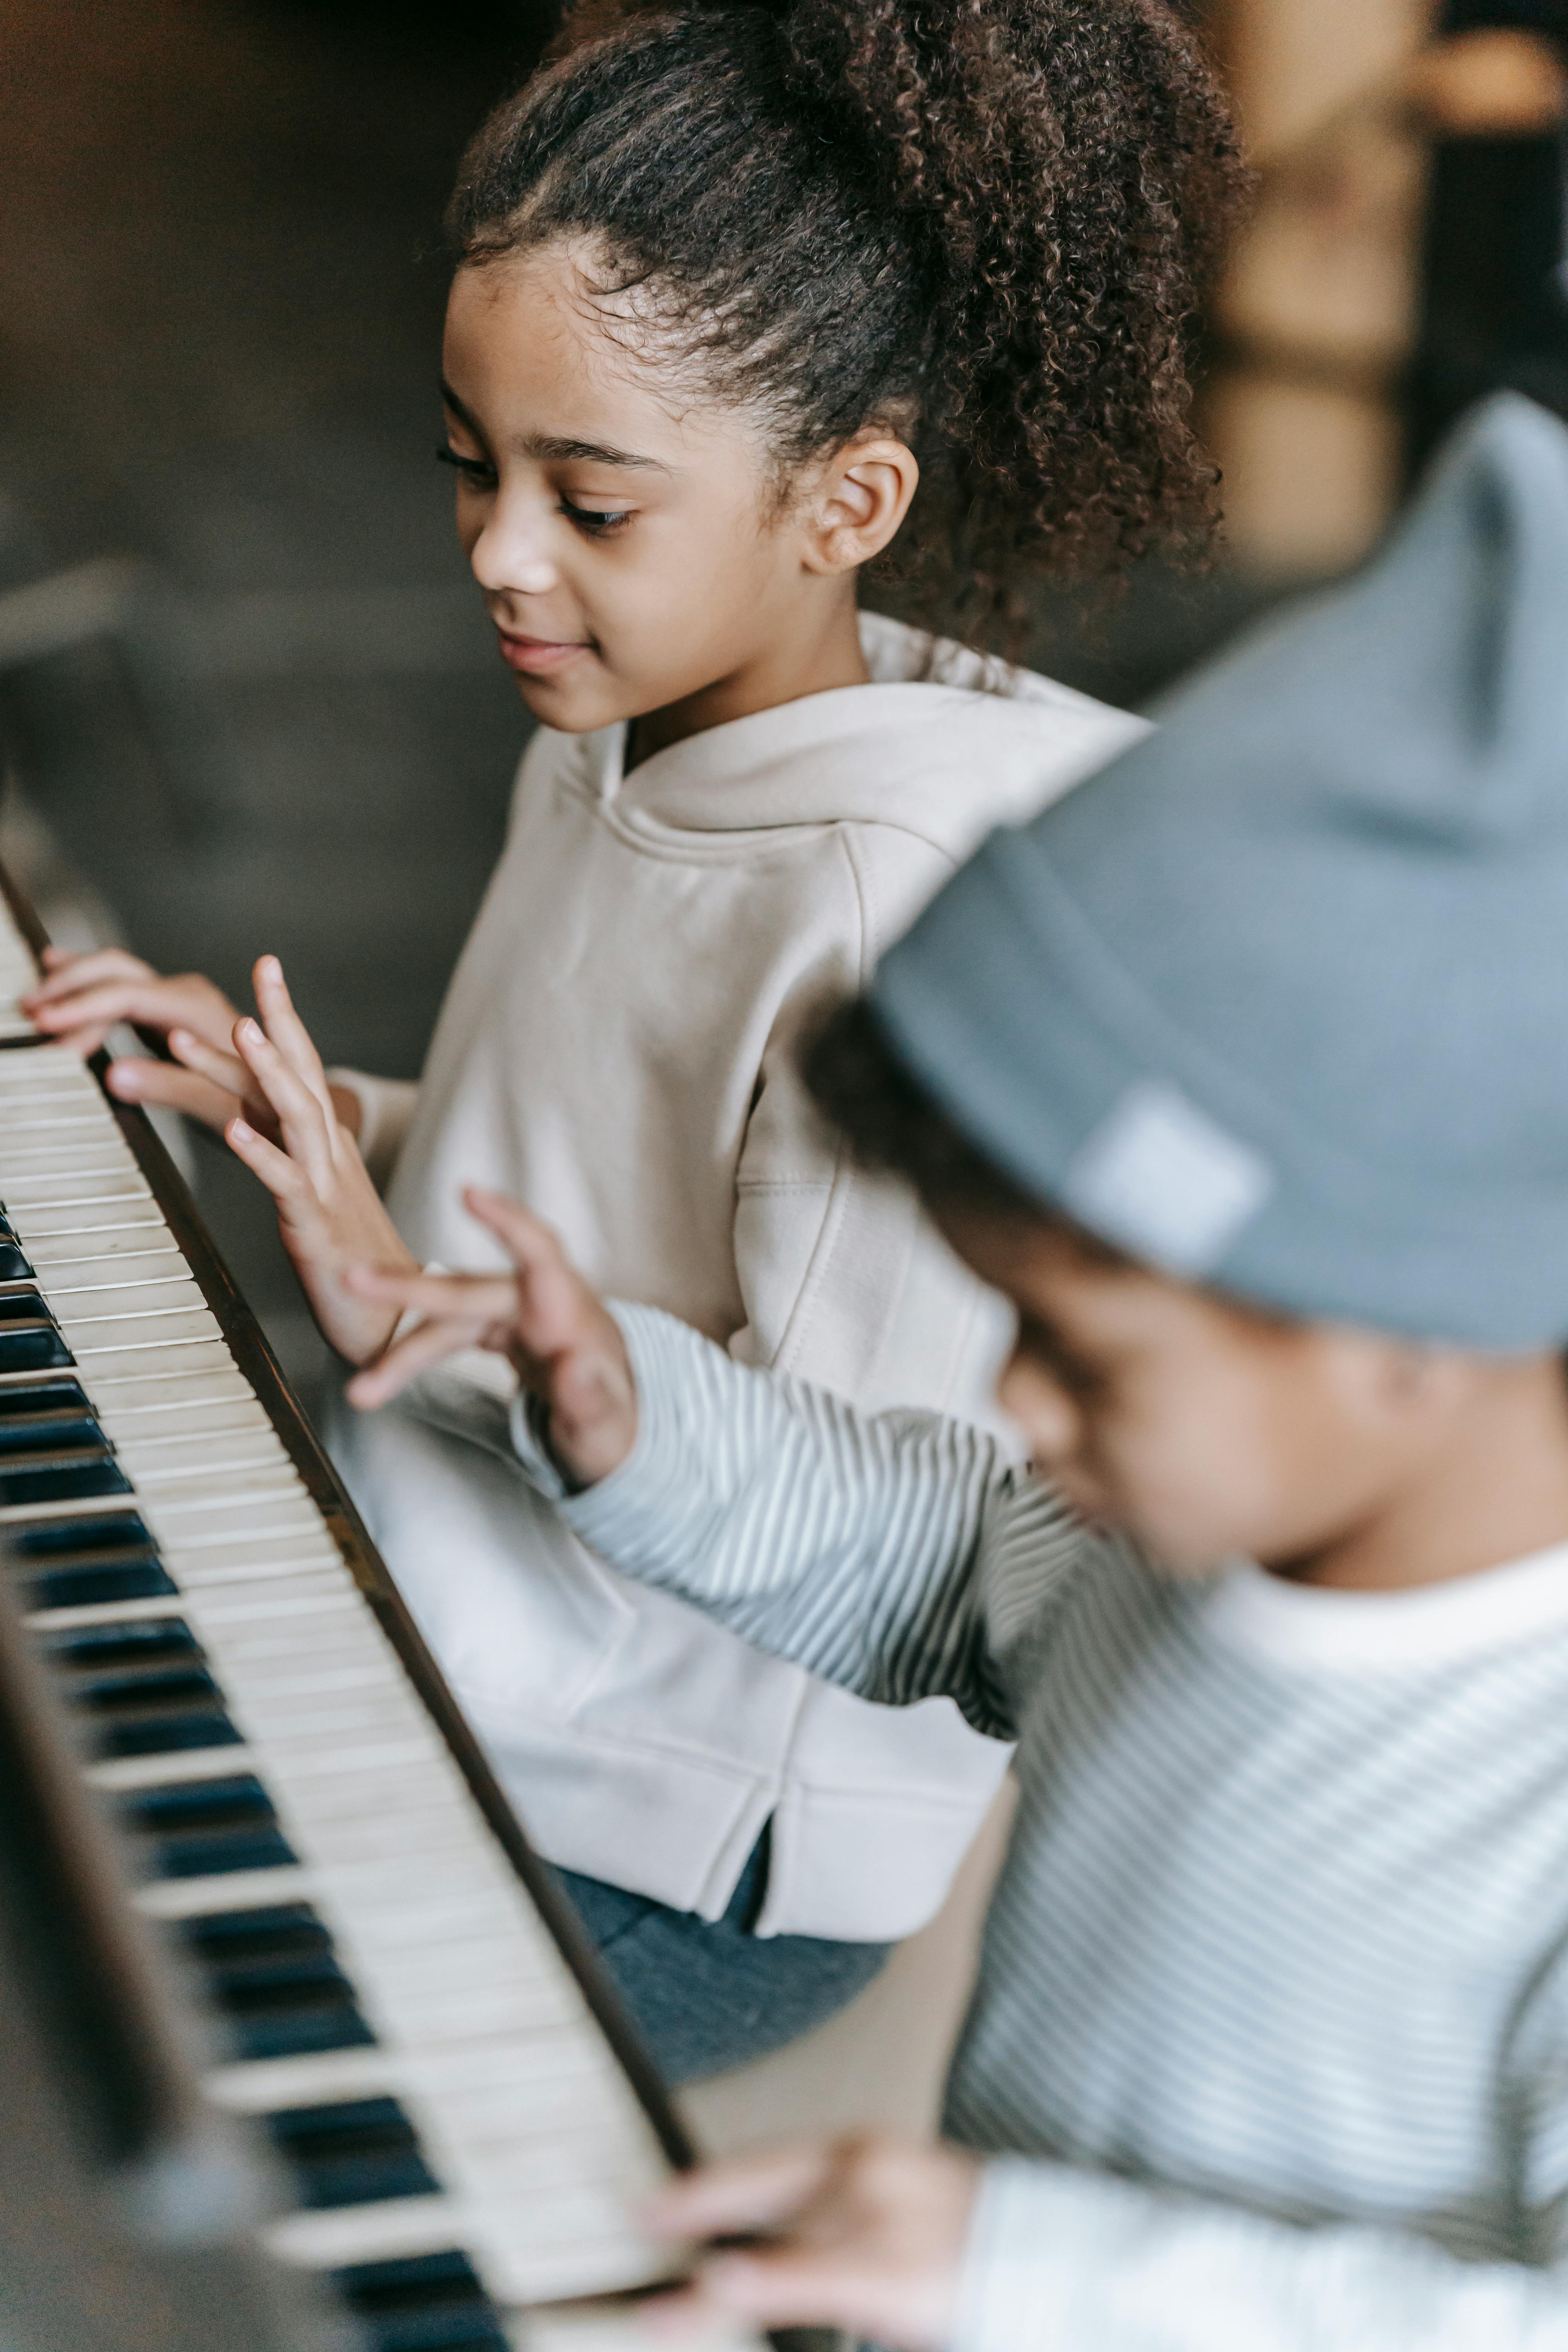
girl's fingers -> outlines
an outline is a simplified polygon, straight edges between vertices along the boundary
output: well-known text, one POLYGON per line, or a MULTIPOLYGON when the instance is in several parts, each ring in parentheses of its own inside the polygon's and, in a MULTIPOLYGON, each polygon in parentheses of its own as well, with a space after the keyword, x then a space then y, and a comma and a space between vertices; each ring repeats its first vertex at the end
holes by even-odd
POLYGON ((133 1058, 112 1063, 108 1077, 109 1088, 117 1099, 129 1103, 152 1104, 190 1116, 219 1131, 238 1108, 235 1093, 180 1066, 152 1059, 133 1058))
POLYGON ((51 1002, 105 982, 150 981, 157 978, 151 966, 121 949, 109 949, 79 955, 54 947, 45 950, 46 976, 24 1000, 30 1004, 51 1002))
POLYGON ((643 2206, 646 2223, 658 2235, 697 2240, 776 2225, 792 2216, 819 2192, 834 2168, 837 2154, 834 2142, 817 2139, 767 2148, 676 2177, 643 2206))
POLYGON ((37 1025, 57 1034, 90 1024, 108 1027, 120 1021, 140 1021, 149 1027, 163 1027, 169 1015, 166 1006, 160 1010, 154 999, 155 982, 112 981, 45 999, 41 996, 23 1000, 37 1025))
POLYGON ((708 2307, 773 2326, 814 2325, 847 2326, 858 2331, 866 2323, 868 2308, 863 2262, 840 2252, 792 2247, 759 2253, 727 2252, 709 2258, 698 2272, 700 2302, 708 2307))
POLYGON ((304 1080, 291 1068, 256 1021, 247 1016, 235 1023, 234 1045, 264 1097, 279 1118, 287 1148, 300 1162, 320 1196, 324 1198, 331 1188, 334 1172, 330 1117, 304 1080))
POLYGON ((264 1184, 281 1206, 297 1207, 302 1200, 314 1198, 307 1179, 289 1155, 260 1135, 243 1118, 231 1118, 222 1130, 226 1142, 264 1184))
POLYGON ((283 1057, 328 1113, 336 1118, 322 1065, 310 1035, 293 1005, 279 960, 274 955, 259 957, 253 970, 253 984, 266 1033, 283 1057))
POLYGON ((602 1334, 605 1311, 595 1294, 573 1266, 554 1233, 518 1202, 477 1186, 464 1191, 465 1205, 501 1240, 519 1273, 518 1297, 515 1318, 520 1339, 531 1355, 547 1360, 570 1348, 589 1345, 602 1334))
POLYGON ((246 1079, 246 1068, 236 1055, 215 1046, 187 1028, 176 1027, 169 1032, 169 1048, 182 1065, 224 1088, 237 1098, 244 1095, 246 1079))
POLYGON ((360 1265, 345 1269, 345 1285, 360 1295, 437 1321, 455 1319, 480 1325, 512 1319, 516 1303, 516 1283, 510 1276, 448 1276, 360 1265))
POLYGON ((449 1321, 419 1325, 393 1344, 376 1362, 357 1373, 345 1388, 348 1401, 360 1410, 372 1410, 390 1401, 422 1370, 453 1353, 480 1343, 488 1324, 466 1324, 455 1318, 449 1321))

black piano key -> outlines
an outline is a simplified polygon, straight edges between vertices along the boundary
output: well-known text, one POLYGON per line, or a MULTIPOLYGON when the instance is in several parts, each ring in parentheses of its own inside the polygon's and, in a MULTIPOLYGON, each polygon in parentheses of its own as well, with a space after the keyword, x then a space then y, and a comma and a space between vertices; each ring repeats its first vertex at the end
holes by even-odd
POLYGON ((293 1904, 199 1918, 180 1924, 178 1939, 199 1968, 236 2057, 263 2059, 373 2044, 376 2037, 360 2011, 352 1983, 337 1961, 330 1932, 309 1904, 293 1904))
POLYGON ((0 1387, 0 1444, 8 1441, 8 1431, 13 1422, 24 1422, 37 1414, 59 1412, 77 1415, 97 1426, 95 1411, 79 1379, 57 1375, 47 1379, 0 1387))
POLYGON ((0 1280, 34 1279, 34 1269, 27 1260, 8 1217, 0 1211, 0 1280))
POLYGON ((64 1447, 47 1453, 0 1455, 0 1506, 66 1501, 87 1501, 109 1495, 132 1492, 131 1483, 106 1444, 88 1447, 64 1447))
POLYGON ((366 2331, 373 2352, 504 2352, 508 2340, 496 2310, 467 2255, 456 2249, 417 2256, 356 2264, 331 2273, 330 2282, 366 2331))
POLYGON ((138 1792, 121 1801, 121 1819, 147 1838, 153 1875, 170 1878, 202 1876, 293 1864, 298 1859, 278 1825, 275 1811, 260 1781, 254 1775, 242 1774, 138 1792))
POLYGON ((0 1373, 36 1372, 73 1365, 74 1361, 40 1293, 35 1289, 0 1293, 0 1373))
POLYGON ((383 2097, 278 2112, 266 2119, 274 2145, 291 2168, 300 2202, 315 2210, 439 2193, 439 2184, 426 2164, 413 2126, 396 2100, 383 2097))
POLYGON ((74 1360, 40 1294, 34 1289, 0 1294, 0 1373, 34 1372, 74 1365, 74 1360))
MULTIPOLYGON (((48 1395, 48 1388, 27 1384, 20 1388, 0 1389, 0 1465, 15 1455, 47 1452, 70 1446, 95 1446, 107 1449, 109 1442, 89 1409, 68 1403, 28 1409, 20 1407, 16 1400, 48 1395)), ((61 1389, 75 1388, 75 1382, 60 1382, 61 1389)))
POLYGON ((173 1615, 122 1623, 46 1633, 37 1641, 38 1651, 57 1671, 95 1672, 200 1662, 205 1655, 195 1633, 183 1617, 173 1615))
POLYGON ((88 1737, 89 1747, 100 1757, 128 1757, 240 1744, 241 1735, 227 1716, 221 1691, 207 1667, 201 1646, 183 1619, 171 1617, 43 1637, 40 1651, 57 1673, 68 1703, 93 1719, 88 1737))
POLYGON ((37 1610, 94 1606, 128 1600, 174 1596, 178 1589, 163 1569, 155 1542, 139 1513, 121 1511, 56 1517, 32 1525, 14 1526, 7 1531, 11 1566, 19 1574, 25 1607, 37 1610))

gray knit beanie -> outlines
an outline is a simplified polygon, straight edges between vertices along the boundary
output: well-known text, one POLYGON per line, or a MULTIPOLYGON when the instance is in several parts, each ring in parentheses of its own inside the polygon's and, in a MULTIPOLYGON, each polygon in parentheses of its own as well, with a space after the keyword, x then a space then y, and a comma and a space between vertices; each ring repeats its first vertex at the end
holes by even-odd
POLYGON ((966 1135, 1028 1192, 1157 1266, 1295 1313, 1507 1350, 1568 1341, 1568 429, 1513 394, 1490 400, 1462 425, 1386 551, 1354 581, 1268 626, 1177 694, 1158 731, 1021 830, 994 833, 880 965, 870 999, 899 1055, 966 1135))

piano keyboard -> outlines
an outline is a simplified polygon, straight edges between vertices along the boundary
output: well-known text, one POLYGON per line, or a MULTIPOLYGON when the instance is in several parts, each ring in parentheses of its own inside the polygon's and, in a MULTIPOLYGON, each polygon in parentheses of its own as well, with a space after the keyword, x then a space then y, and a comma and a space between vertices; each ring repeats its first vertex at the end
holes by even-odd
MULTIPOLYGON (((608 2294, 668 2274, 669 2251, 644 2242, 633 2219, 639 2198, 683 2156, 678 2127, 618 2056, 576 1973, 523 1882, 447 1721, 444 1737, 384 1628, 392 1601, 345 1538, 346 1507, 307 1478, 244 1370, 190 1259, 201 1255, 164 1181, 155 1189, 125 1139, 136 1115, 114 1112, 89 1070, 58 1046, 19 1044, 0 1055, 0 1528, 32 1637, 79 1728, 88 1776, 133 1840, 142 1872, 138 1899, 205 1982, 226 2043, 205 2083, 217 2103, 256 2118, 294 2180, 299 2207, 270 2224, 266 2242, 286 2262, 333 2274, 378 2347, 471 2352, 510 2342, 505 2310, 608 2294)), ((25 948, 0 903, 0 998, 25 948)))

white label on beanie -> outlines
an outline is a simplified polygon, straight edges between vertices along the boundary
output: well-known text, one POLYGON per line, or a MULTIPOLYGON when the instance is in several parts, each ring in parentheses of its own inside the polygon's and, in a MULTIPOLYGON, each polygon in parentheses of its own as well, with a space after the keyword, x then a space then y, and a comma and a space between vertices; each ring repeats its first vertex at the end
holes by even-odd
POLYGON ((1267 1198, 1273 1186, 1272 1171, 1258 1152, 1228 1133, 1170 1084, 1145 1080, 1131 1087, 1087 1139, 1068 1171, 1062 1191, 1066 1205, 1096 1233, 1173 1274, 1195 1278, 1215 1270, 1234 1237, 1267 1198))

